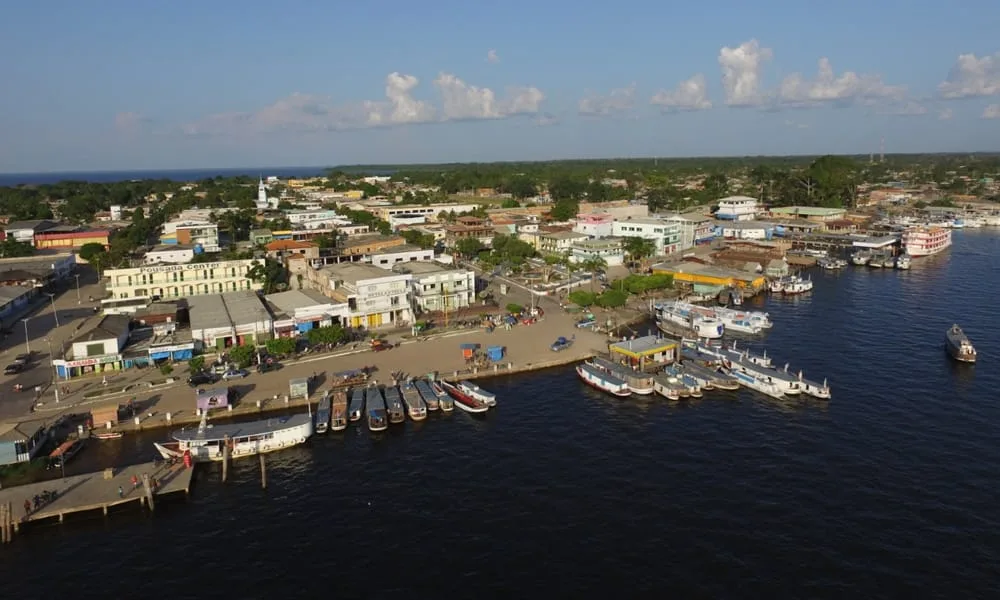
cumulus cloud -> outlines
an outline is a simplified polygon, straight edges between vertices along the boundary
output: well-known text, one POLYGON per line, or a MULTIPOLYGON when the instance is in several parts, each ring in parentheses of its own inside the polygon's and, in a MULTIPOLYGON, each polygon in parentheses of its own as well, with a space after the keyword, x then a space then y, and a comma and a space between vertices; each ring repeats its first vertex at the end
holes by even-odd
POLYGON ((580 100, 578 106, 578 111, 581 115, 594 116, 606 116, 618 114, 631 110, 634 104, 634 99, 636 91, 636 84, 632 83, 629 87, 613 89, 608 95, 591 94, 580 100))
POLYGON ((989 104, 984 110, 981 116, 985 119, 1000 119, 1000 104, 989 104))
POLYGON ((442 98, 442 120, 459 120, 498 119, 517 115, 538 113, 545 94, 535 87, 519 87, 508 90, 507 99, 498 99, 492 89, 471 85, 450 73, 441 73, 434 82, 442 98))
POLYGON ((718 61, 722 71, 722 81, 727 104, 734 107, 745 106, 755 106, 763 103, 764 99, 760 92, 761 84, 761 73, 763 65, 773 57, 773 51, 769 48, 762 48, 756 39, 752 39, 734 48, 724 47, 720 50, 718 61))
POLYGON ((981 96, 1000 95, 1000 52, 990 56, 979 58, 974 54, 963 54, 959 56, 955 64, 950 70, 946 80, 938 86, 939 93, 945 98, 949 99, 981 96))
POLYGON ((902 99, 906 92, 905 87, 886 85, 878 75, 860 75, 852 71, 846 71, 837 76, 834 72, 830 61, 824 57, 819 60, 818 76, 813 80, 807 80, 801 74, 795 73, 783 79, 778 90, 778 101, 782 104, 794 106, 806 106, 832 103, 847 104, 857 102, 869 103, 886 99, 902 99))
POLYGON ((496 64, 500 63, 500 57, 495 49, 489 49, 487 53, 487 57, 486 58, 487 62, 492 64, 496 64))
POLYGON ((708 99, 706 79, 703 74, 697 74, 689 79, 681 82, 674 91, 660 90, 651 98, 651 104, 660 106, 664 112, 673 111, 685 111, 704 110, 712 108, 712 102, 708 99))
POLYGON ((950 120, 953 116, 953 110, 950 108, 942 108, 938 113, 938 120, 950 120))

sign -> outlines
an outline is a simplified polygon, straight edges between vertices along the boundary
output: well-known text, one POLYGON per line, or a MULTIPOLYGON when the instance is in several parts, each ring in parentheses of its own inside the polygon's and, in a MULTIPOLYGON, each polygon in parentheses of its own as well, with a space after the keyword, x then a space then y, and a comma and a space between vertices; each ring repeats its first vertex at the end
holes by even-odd
POLYGON ((187 350, 193 350, 194 346, 194 342, 190 342, 192 343, 158 347, 160 346, 150 347, 149 350, 149 354, 165 352, 170 353, 178 351, 187 350))
POLYGON ((225 262, 205 263, 197 263, 174 265, 169 265, 142 267, 138 269, 140 274, 182 271, 194 271, 230 267, 241 267, 249 263, 246 261, 223 261, 225 262))
POLYGON ((65 366, 70 367, 84 367, 121 361, 122 359, 120 355, 104 355, 106 356, 70 361, 65 361, 65 366))

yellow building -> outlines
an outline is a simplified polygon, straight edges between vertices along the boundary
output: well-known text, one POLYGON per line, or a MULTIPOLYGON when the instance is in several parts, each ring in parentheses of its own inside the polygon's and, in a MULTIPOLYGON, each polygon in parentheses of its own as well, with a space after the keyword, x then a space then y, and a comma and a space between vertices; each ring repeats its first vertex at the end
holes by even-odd
POLYGON ((762 274, 730 269, 690 262, 684 262, 674 265, 661 264, 653 266, 652 271, 655 274, 671 275, 675 283, 682 283, 692 285, 722 287, 735 286, 740 288, 761 289, 766 285, 766 279, 762 274))
POLYGON ((352 200, 360 200, 364 198, 365 194, 363 190, 348 190, 342 193, 344 198, 352 200))
POLYGON ((89 243, 98 243, 108 248, 109 242, 110 231, 101 229, 97 230, 51 233, 45 232, 37 233, 34 237, 35 247, 39 249, 77 249, 89 243))

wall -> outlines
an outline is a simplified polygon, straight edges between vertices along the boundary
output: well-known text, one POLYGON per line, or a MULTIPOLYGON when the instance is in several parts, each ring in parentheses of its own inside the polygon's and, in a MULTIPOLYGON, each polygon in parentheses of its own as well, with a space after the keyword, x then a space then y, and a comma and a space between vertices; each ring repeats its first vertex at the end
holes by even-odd
POLYGON ((128 332, 126 331, 123 336, 126 340, 121 340, 114 338, 84 342, 76 342, 72 344, 72 356, 74 360, 78 360, 86 358, 91 358, 101 356, 118 354, 120 347, 124 345, 124 341, 127 340, 128 332), (88 347, 100 345, 100 352, 88 352, 88 347))
POLYGON ((420 249, 400 252, 392 252, 381 254, 372 255, 370 259, 371 264, 384 269, 391 270, 394 265, 407 262, 426 261, 434 261, 434 253, 433 249, 420 249))
POLYGON ((182 249, 154 251, 147 252, 143 259, 144 263, 148 265, 152 264, 169 263, 189 263, 195 256, 192 248, 182 249))

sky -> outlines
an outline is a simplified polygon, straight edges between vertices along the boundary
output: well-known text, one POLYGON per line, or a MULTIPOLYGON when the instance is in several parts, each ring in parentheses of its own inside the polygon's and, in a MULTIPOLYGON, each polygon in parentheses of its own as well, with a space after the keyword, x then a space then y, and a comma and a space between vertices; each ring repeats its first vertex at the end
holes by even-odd
POLYGON ((0 24, 0 173, 489 161, 613 157, 873 153, 915 152, 999 151, 1000 142, 1000 4, 994 0, 789 2, 717 0, 713 2, 513 0, 500 4, 445 0, 423 3, 383 0, 361 2, 137 0, 10 2, 0 24))

